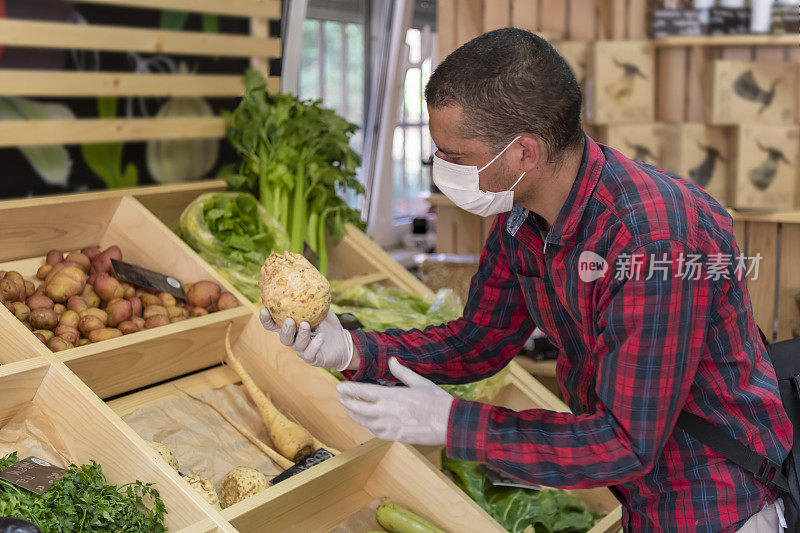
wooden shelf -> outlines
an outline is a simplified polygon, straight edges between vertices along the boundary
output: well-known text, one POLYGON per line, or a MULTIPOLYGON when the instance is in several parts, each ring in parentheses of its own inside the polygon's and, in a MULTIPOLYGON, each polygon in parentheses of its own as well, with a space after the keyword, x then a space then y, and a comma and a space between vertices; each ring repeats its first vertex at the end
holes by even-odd
POLYGON ((556 375, 556 368, 557 360, 549 360, 535 361, 527 357, 518 356, 514 358, 514 361, 518 363, 524 370, 534 375, 540 376, 555 377, 556 375))
POLYGON ((744 35, 682 36, 674 36, 659 38, 653 40, 654 45, 658 47, 693 47, 697 46, 706 47, 719 47, 723 46, 738 47, 769 46, 800 46, 800 35, 789 34, 783 35, 762 35, 746 34, 744 35))

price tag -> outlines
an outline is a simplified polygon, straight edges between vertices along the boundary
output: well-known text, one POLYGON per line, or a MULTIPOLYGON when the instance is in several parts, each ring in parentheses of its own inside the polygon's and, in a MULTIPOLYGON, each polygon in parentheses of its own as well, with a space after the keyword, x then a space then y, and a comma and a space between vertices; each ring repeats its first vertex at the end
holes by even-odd
POLYGON ((535 484, 529 483, 505 473, 498 469, 486 464, 481 464, 480 467, 485 477, 489 480, 492 485, 497 486, 512 487, 536 490, 543 490, 543 487, 535 484))
POLYGON ((180 281, 173 277, 169 276, 134 265, 113 259, 111 259, 111 263, 114 270, 115 275, 119 280, 127 282, 135 286, 143 287, 158 292, 166 292, 177 298, 185 301, 187 297, 183 289, 180 281))
POLYGON ((0 478, 22 488, 41 495, 49 489, 51 485, 65 474, 66 470, 41 459, 32 456, 22 460, 0 472, 0 478))
POLYGON ((286 470, 271 480, 271 485, 274 485, 314 466, 335 456, 332 453, 324 449, 318 449, 317 451, 286 470))

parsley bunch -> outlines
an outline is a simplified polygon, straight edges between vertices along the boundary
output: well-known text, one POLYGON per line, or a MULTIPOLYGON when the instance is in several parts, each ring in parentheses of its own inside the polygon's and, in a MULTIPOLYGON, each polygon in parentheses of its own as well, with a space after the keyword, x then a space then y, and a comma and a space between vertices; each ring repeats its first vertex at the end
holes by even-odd
MULTIPOLYGON (((25 519, 35 524, 43 533, 56 532, 98 532, 121 533, 147 532, 158 533, 166 531, 164 519, 166 508, 156 489, 139 481, 118 487, 108 484, 100 466, 95 461, 81 466, 71 465, 63 477, 54 483, 47 492, 40 496, 0 479, 0 515, 25 519)), ((0 459, 0 470, 7 468, 20 460, 16 452, 0 459)))

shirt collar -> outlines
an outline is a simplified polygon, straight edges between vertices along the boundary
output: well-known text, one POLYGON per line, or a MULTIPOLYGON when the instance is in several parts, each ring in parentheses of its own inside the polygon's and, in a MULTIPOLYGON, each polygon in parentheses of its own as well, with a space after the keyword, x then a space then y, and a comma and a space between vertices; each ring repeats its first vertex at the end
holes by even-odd
POLYGON ((587 204, 597 184, 604 164, 605 158, 598 144, 585 134, 585 142, 581 165, 569 194, 547 235, 546 242, 552 244, 559 244, 573 233, 582 217, 587 204))

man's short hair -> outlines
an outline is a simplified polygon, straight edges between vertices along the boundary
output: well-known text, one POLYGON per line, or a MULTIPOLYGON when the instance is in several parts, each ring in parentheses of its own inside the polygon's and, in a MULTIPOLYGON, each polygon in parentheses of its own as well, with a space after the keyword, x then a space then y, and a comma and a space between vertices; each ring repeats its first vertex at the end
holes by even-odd
POLYGON ((505 28, 486 33, 466 43, 446 57, 431 76, 425 91, 425 98, 431 108, 438 109, 454 105, 461 107, 462 116, 459 126, 462 135, 468 138, 477 138, 499 151, 518 135, 535 134, 545 143, 549 161, 559 161, 566 150, 580 145, 583 138, 580 115, 581 111, 581 91, 573 72, 565 61, 547 41, 532 33, 521 29, 505 28))

